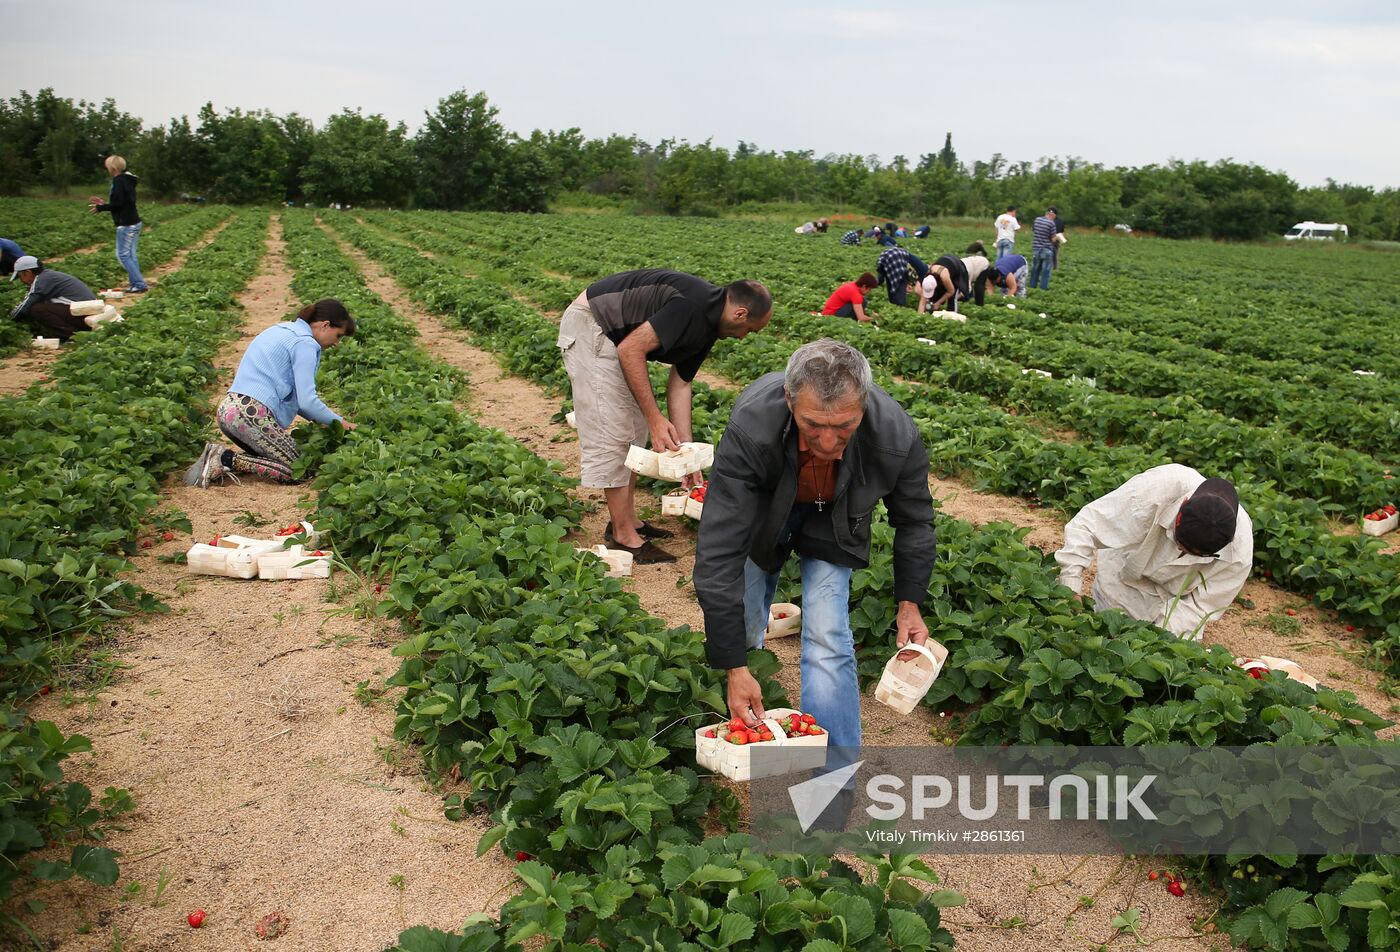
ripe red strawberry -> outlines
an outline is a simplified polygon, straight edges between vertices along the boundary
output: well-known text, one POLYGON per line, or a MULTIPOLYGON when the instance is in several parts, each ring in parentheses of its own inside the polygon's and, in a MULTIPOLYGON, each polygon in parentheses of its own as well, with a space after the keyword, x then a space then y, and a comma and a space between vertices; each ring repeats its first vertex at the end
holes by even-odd
POLYGON ((1248 671, 1248 674, 1255 679, 1262 679, 1266 673, 1264 668, 1253 668, 1248 671))
POLYGON ((524 862, 532 859, 532 855, 527 852, 521 851, 517 851, 515 854, 515 860, 518 862, 524 862))
POLYGON ((779 620, 784 619, 788 617, 788 613, 775 613, 774 617, 779 620))
POLYGON ((803 714, 801 719, 804 724, 815 724, 815 719, 813 715, 807 714, 803 714))
POLYGON ((1285 614, 1289 616, 1297 616, 1297 610, 1290 608, 1285 609, 1285 614))
POLYGON ((167 531, 162 533, 162 540, 168 542, 174 540, 175 536, 173 532, 167 531))
POLYGON ((1148 876, 1148 880, 1155 881, 1159 879, 1159 873, 1154 870, 1149 872, 1148 876))
POLYGON ((741 718, 732 718, 727 725, 729 732, 742 731, 748 729, 746 724, 741 718))
POLYGON ((1177 897, 1182 897, 1185 893, 1185 888, 1181 882, 1173 880, 1168 884, 1167 889, 1170 894, 1177 897))
POLYGON ((142 539, 139 546, 143 549, 147 549, 151 548, 153 543, 150 539, 142 539))
POLYGON ((733 744, 742 746, 748 743, 746 732, 736 732, 729 734, 728 741, 733 744))
POLYGON ((1348 632, 1354 632, 1356 628, 1352 625, 1346 625, 1344 629, 1348 632))
POLYGON ((197 909, 188 914, 187 920, 190 927, 197 929, 201 927, 205 919, 206 915, 204 909, 197 909))
POLYGON ((808 728, 807 733, 810 736, 819 736, 825 733, 824 729, 813 725, 808 728))
POLYGON ((704 736, 707 738, 713 739, 717 738, 717 729, 712 728, 705 732, 704 736))
POLYGON ((52 690, 51 686, 46 684, 40 687, 39 694, 42 696, 48 695, 52 690))

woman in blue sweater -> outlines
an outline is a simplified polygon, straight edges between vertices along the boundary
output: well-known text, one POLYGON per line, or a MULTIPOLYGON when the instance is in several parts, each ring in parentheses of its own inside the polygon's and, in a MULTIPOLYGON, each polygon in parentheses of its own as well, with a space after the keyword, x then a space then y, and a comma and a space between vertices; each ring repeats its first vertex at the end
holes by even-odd
POLYGON ((90 197, 89 202, 94 214, 110 211, 116 228, 116 256, 128 275, 128 285, 124 290, 129 293, 144 293, 149 289, 138 265, 138 244, 143 224, 136 206, 137 176, 127 170, 126 160, 122 156, 113 154, 107 157, 104 164, 112 180, 108 201, 104 203, 98 195, 90 197))
POLYGON ((317 394, 314 382, 322 350, 336 346, 343 337, 353 335, 356 323, 337 299, 323 299, 302 309, 294 321, 280 323, 261 332, 247 348, 228 392, 215 412, 220 430, 236 444, 238 451, 210 441, 184 477, 185 484, 204 488, 228 475, 238 482, 237 472, 258 475, 282 483, 296 483, 292 468, 300 452, 289 430, 298 415, 324 425, 339 423, 348 431, 357 427, 327 407, 317 394))

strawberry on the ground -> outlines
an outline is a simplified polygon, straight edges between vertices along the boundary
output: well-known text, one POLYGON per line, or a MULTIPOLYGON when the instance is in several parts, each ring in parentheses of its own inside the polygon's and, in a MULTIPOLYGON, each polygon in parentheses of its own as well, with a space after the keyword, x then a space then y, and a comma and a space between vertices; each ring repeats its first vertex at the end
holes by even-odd
POLYGON ((1185 891, 1183 884, 1180 881, 1174 880, 1167 885, 1168 892, 1174 896, 1180 897, 1184 895, 1185 891))
POLYGON ((174 533, 169 531, 162 532, 162 539, 167 542, 172 541, 175 537, 174 533))
POLYGON ((203 924, 206 915, 204 909, 197 909, 189 913, 187 920, 190 927, 198 929, 203 924))
POLYGON ((1297 610, 1290 608, 1285 609, 1285 614, 1289 616, 1297 616, 1297 610))
POLYGON ((518 862, 524 862, 532 859, 532 855, 524 851, 517 851, 515 854, 515 860, 518 862))
POLYGON ((1148 879, 1152 881, 1156 881, 1159 877, 1159 873, 1155 870, 1149 872, 1148 879))

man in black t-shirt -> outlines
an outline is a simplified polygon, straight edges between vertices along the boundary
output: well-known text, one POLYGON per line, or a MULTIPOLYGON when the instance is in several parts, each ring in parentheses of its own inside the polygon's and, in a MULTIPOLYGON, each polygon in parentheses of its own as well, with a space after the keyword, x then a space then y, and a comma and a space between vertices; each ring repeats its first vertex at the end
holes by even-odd
POLYGON ((604 540, 633 554, 635 563, 671 562, 676 558, 649 541, 670 535, 664 530, 646 525, 635 515, 635 475, 624 465, 630 445, 643 445, 649 434, 653 451, 673 450, 691 439, 691 382, 718 337, 741 338, 768 325, 773 303, 768 290, 757 281, 738 281, 721 288, 692 275, 669 270, 649 269, 611 275, 587 287, 561 316, 558 344, 572 385, 581 454, 581 480, 584 487, 604 489, 610 517, 604 540), (648 360, 672 365, 666 388, 668 415, 661 414, 647 371, 648 360))

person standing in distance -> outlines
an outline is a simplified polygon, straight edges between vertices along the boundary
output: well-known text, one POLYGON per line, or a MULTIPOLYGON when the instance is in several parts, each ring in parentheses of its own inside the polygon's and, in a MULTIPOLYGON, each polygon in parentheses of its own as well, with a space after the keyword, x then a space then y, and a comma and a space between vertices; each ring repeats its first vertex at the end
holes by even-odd
POLYGON ((1021 227, 1016 217, 1017 209, 1016 205, 1010 205, 1004 213, 997 217, 995 221, 996 237, 996 255, 998 260, 1012 253, 1014 249, 1016 231, 1021 227))
POLYGON ((104 203, 98 195, 88 198, 93 213, 110 212, 116 227, 116 257, 128 275, 128 285, 124 290, 128 293, 144 293, 149 289, 138 265, 138 247, 142 224, 136 203, 137 176, 127 170, 126 159, 116 154, 107 156, 104 164, 112 180, 108 201, 104 203))
MULTIPOLYGON (((691 274, 667 270, 651 269, 619 273, 599 280, 582 292, 562 315, 557 343, 572 385, 580 445, 582 486, 604 490, 610 517, 604 541, 631 552, 638 565, 675 561, 675 557, 650 541, 671 536, 667 530, 647 525, 635 513, 635 474, 624 465, 629 448, 650 439, 653 451, 674 450, 691 439, 692 381, 718 337, 740 338, 764 328, 771 318, 772 296, 758 281, 740 280, 721 288, 691 274), (668 414, 661 414, 647 371, 648 360, 672 365, 666 387, 668 414)), ((687 489, 701 481, 698 472, 686 478, 687 489)))
POLYGON ((1051 205, 1044 215, 1036 218, 1033 223, 1033 251, 1029 277, 1030 287, 1048 290, 1050 285, 1050 279, 1054 264, 1054 249, 1057 232, 1055 221, 1058 211, 1051 205))

